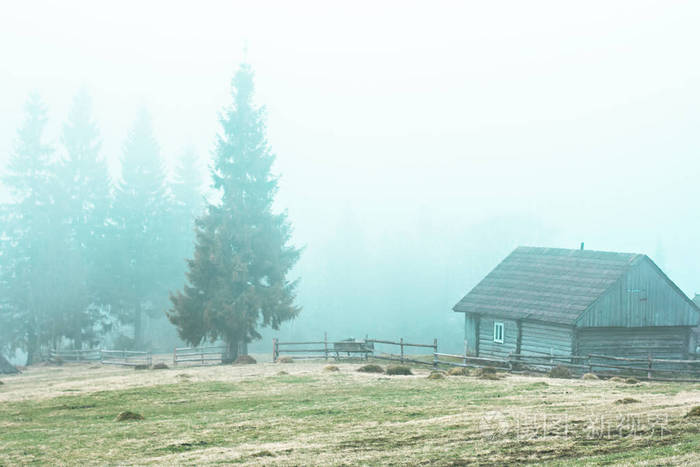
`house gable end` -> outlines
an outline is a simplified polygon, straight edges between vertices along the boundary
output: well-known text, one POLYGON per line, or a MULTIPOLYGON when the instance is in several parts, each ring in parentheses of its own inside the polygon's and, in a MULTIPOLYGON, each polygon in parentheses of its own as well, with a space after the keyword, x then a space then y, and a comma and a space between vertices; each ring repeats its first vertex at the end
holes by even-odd
POLYGON ((700 317, 700 309, 646 256, 642 256, 640 260, 635 262, 629 269, 577 318, 576 327, 648 327, 671 326, 696 326, 700 317))

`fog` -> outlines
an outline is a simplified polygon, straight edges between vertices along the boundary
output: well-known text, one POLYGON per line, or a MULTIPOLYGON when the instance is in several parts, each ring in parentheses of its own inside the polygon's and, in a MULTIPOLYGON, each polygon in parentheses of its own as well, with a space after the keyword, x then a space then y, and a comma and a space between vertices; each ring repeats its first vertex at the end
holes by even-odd
POLYGON ((344 337, 406 337, 440 342, 440 348, 457 352, 463 346, 462 315, 451 311, 452 306, 517 245, 596 249, 648 254, 688 296, 700 290, 698 233, 700 182, 700 60, 698 56, 700 4, 660 2, 466 2, 354 2, 342 5, 325 2, 157 2, 26 2, 7 4, 0 19, 0 162, 6 162, 12 153, 28 94, 37 91, 49 109, 48 141, 57 142, 75 95, 82 87, 90 94, 102 145, 113 178, 120 179, 122 146, 142 108, 148 109, 162 158, 171 169, 188 149, 207 160, 214 150, 221 109, 230 104, 231 79, 241 63, 250 63, 255 74, 256 102, 267 109, 267 137, 277 157, 273 171, 281 176, 275 207, 287 211, 294 229, 293 244, 305 248, 291 276, 300 278, 297 303, 303 308, 299 317, 275 331, 266 331, 252 349, 268 350, 270 338, 344 337))

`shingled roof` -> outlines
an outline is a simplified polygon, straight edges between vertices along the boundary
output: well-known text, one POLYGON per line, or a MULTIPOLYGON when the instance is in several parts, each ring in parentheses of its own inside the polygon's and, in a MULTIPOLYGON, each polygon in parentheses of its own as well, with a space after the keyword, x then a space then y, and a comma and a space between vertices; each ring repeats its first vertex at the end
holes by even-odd
POLYGON ((640 254, 530 247, 518 247, 461 300, 454 306, 453 311, 493 315, 515 319, 532 319, 563 324, 573 324, 582 313, 626 272, 628 268, 645 256, 640 254))

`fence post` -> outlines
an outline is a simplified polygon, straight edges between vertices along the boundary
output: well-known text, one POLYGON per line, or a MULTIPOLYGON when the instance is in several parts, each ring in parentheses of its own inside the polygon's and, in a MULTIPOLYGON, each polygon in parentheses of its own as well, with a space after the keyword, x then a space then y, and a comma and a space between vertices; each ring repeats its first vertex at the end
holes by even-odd
POLYGON ((587 359, 588 371, 590 373, 592 373, 592 369, 591 356, 589 355, 587 355, 586 358, 587 359))
POLYGON ((324 332, 324 353, 325 359, 327 362, 328 358, 328 347, 327 336, 327 332, 324 332))
POLYGON ((437 354, 438 350, 437 338, 434 339, 433 348, 434 352, 433 353, 433 368, 436 369, 438 368, 438 358, 437 354))
POLYGON ((648 370, 647 377, 650 381, 652 378, 652 359, 650 351, 648 354, 648 370))
POLYGON ((202 348, 200 348, 201 356, 201 363, 203 367, 204 365, 204 349, 202 348))
POLYGON ((467 341, 465 338, 464 343, 464 357, 463 362, 466 367, 467 361, 467 352, 468 348, 467 341))
POLYGON ((400 338, 400 362, 403 363, 404 361, 404 351, 403 338, 400 338))
POLYGON ((173 366, 176 366, 177 364, 177 347, 174 347, 173 356, 173 366))
POLYGON ((277 338, 273 338, 273 363, 275 363, 277 362, 278 354, 278 340, 277 338))

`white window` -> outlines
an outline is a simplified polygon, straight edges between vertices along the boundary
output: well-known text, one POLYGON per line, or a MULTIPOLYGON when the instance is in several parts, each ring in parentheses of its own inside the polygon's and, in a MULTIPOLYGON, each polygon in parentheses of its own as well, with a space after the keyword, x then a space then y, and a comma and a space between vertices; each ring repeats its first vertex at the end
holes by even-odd
POLYGON ((493 339, 495 343, 503 343, 504 341, 504 324, 501 322, 494 322, 494 324, 493 339))

